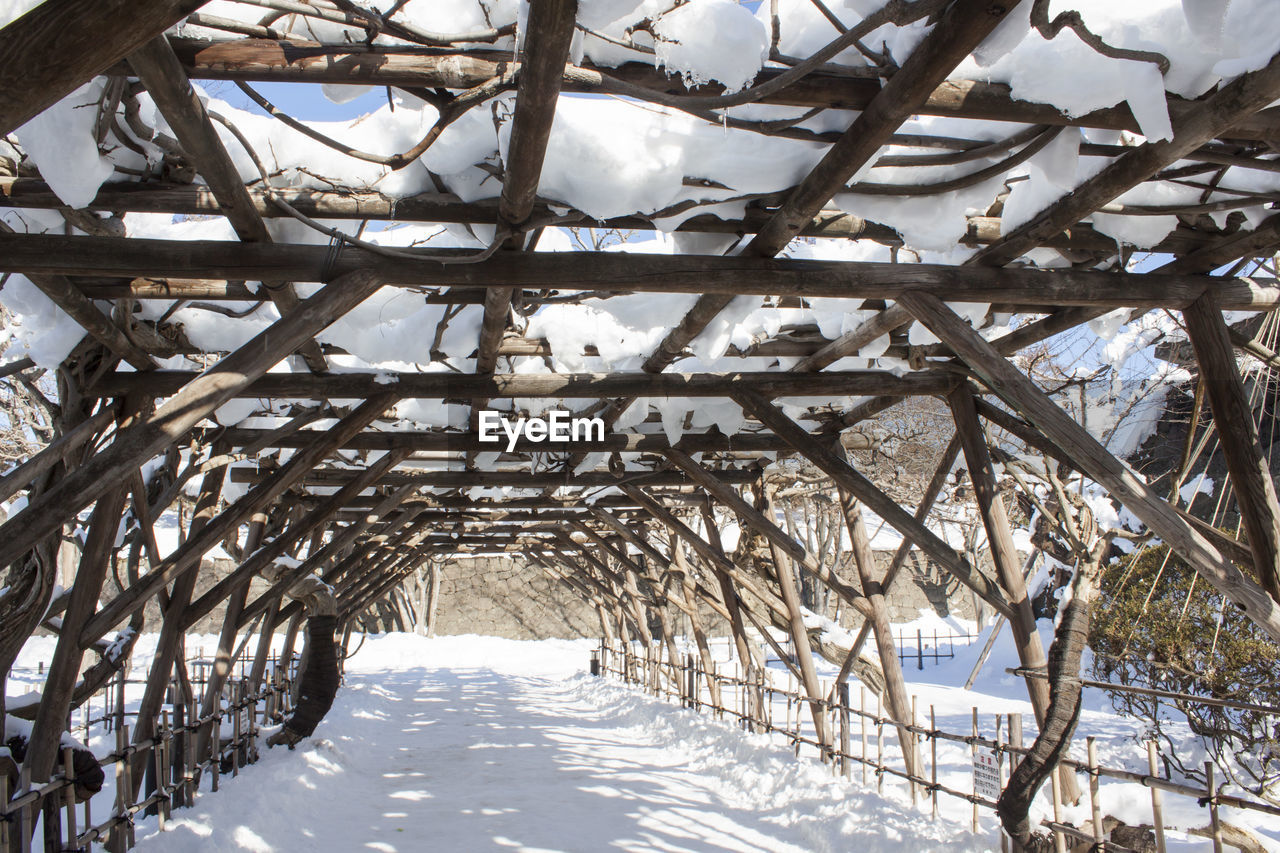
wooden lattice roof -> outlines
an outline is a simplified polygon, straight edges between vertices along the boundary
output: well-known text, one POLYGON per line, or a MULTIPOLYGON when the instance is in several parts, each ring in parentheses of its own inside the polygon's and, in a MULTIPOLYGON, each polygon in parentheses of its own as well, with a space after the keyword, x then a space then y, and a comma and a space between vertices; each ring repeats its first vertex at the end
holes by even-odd
MULTIPOLYGON (((989 0, 890 2, 864 19, 814 4, 832 24, 828 47, 797 59, 779 47, 797 7, 788 4, 757 76, 739 93, 689 82, 653 64, 653 21, 640 11, 621 36, 592 30, 573 2, 534 1, 526 19, 496 20, 480 32, 442 34, 346 0, 252 0, 234 18, 200 3, 48 1, 0 31, 0 131, 14 133, 0 181, 0 272, 25 276, 90 336, 63 362, 65 431, 50 448, 4 479, 6 498, 29 489, 29 504, 0 527, 0 563, 14 564, 68 520, 175 448, 184 451, 188 476, 284 448, 276 463, 229 479, 253 486, 84 624, 82 639, 94 641, 250 518, 295 499, 300 511, 192 612, 206 610, 307 536, 330 542, 289 575, 295 579, 356 544, 368 559, 344 589, 346 613, 373 599, 429 555, 514 546, 582 572, 612 570, 583 546, 599 537, 624 562, 622 513, 640 513, 696 540, 667 507, 707 494, 755 523, 803 564, 807 556, 731 486, 756 481, 764 454, 800 453, 1004 613, 1011 595, 831 450, 830 440, 910 396, 947 397, 971 440, 981 415, 1068 459, 1105 488, 1268 631, 1280 638, 1280 530, 1274 489, 1252 429, 1222 311, 1274 311, 1280 298, 1268 261, 1278 245, 1273 141, 1280 137, 1280 57, 1206 87, 1194 97, 1167 95, 1168 139, 1123 101, 1078 115, 1018 97, 1011 85, 956 76, 1006 18, 1023 15, 1043 38, 1079 38, 1105 60, 1169 69, 1168 56, 1109 44, 1077 19, 1048 19, 1048 3, 989 0), (1242 572, 1238 548, 1183 517, 1063 412, 1009 359, 1024 349, 1118 308, 1180 310, 1207 377, 1253 556, 1242 572), (616 117, 617 103, 659 111, 664 144, 699 147, 705 173, 677 175, 667 204, 600 218, 597 195, 633 192, 621 160, 612 189, 594 172, 591 204, 548 192, 544 165, 574 142, 556 115, 616 117), (648 294, 657 306, 678 306, 651 347, 624 370, 565 371, 564 363, 607 364, 595 343, 572 353, 524 331, 548 307, 605 303, 623 294, 648 294), (266 83, 382 86, 423 129, 397 153, 365 152, 332 127, 298 121, 250 87, 266 83), (390 368, 325 341, 325 330, 385 288, 398 288, 451 317, 470 309, 476 336, 463 352, 441 349, 442 327, 421 330, 418 350, 390 368), (22 126, 95 78, 94 129, 115 170, 83 204, 71 205, 22 126), (624 426, 555 458, 531 444, 488 458, 474 436, 475 411, 547 399, 624 426), (814 311, 818 300, 846 300, 859 321, 836 333, 811 319, 701 353, 698 336, 740 321, 741 296, 778 313, 814 311), (680 438, 628 410, 636 398, 732 400, 744 414, 739 430, 694 429, 681 412, 680 438), (1021 183, 1044 190, 1061 140, 1086 167, 1021 222, 1003 221, 1021 183), (450 176, 420 165, 424 152, 450 132, 493 140, 493 151, 450 176), (663 233, 662 252, 568 249, 568 227, 663 233), (208 345, 171 318, 175 299, 242 324, 237 346, 208 345), (192 89, 216 81, 237 83, 276 118, 225 109, 192 89), (273 424, 216 424, 212 416, 237 397, 261 401, 273 424), (961 215, 955 245, 921 247, 914 224, 961 215), (394 408, 409 398, 471 414, 433 425, 394 408), (294 150, 351 160, 353 177, 309 171, 294 150), (1159 216, 1169 227, 1139 248, 1114 236, 1159 216), (912 50, 896 57, 862 39, 910 29, 912 50), (751 189, 725 184, 722 166, 747 152, 751 189), (578 536, 514 513, 518 508, 563 512, 578 536), (444 225, 420 247, 397 242, 403 226, 444 225), (40 489, 31 485, 75 451, 83 460, 40 489), (1168 203, 1117 200, 1151 187, 1168 190, 1168 203), (234 316, 270 299, 269 324, 234 316), (982 303, 962 318, 946 303, 982 303), (614 64, 591 60, 615 41, 614 64)), ((713 565, 726 560, 704 541, 693 546, 713 565)), ((973 444, 965 456, 980 469, 986 451, 973 444)), ((828 576, 854 602, 862 593, 828 576)))

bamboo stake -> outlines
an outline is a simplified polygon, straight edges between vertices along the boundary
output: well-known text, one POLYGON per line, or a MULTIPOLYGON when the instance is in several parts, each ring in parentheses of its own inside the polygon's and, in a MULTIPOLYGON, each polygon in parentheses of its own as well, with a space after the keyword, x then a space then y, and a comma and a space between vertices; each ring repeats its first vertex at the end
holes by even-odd
MULTIPOLYGON (((1163 811, 1163 793, 1159 788, 1151 786, 1151 796, 1154 832, 1156 841, 1157 853, 1166 853, 1166 847, 1163 811)), ((1147 742, 1147 751, 1149 775, 1157 778, 1160 774, 1157 744, 1154 740, 1147 742)))
POLYGON ((1204 762, 1206 785, 1206 789, 1211 821, 1211 834, 1214 853, 1222 853, 1223 845, 1222 828, 1220 818, 1215 781, 1215 768, 1212 759, 1204 762))
POLYGON ((1104 839, 1101 804, 1099 794, 1099 782, 1097 758, 1096 739, 1090 735, 1087 739, 1087 756, 1089 776, 1089 789, 1093 835, 1095 844, 1100 850, 1104 839))

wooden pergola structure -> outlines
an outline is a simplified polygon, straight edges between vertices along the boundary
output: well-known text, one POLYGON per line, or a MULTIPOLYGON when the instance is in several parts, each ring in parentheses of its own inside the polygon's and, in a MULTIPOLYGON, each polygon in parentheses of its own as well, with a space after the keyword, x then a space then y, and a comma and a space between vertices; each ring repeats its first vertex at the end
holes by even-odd
MULTIPOLYGON (((883 596, 913 546, 1011 621, 1024 667, 1045 665, 982 423, 989 421, 1095 480, 1273 638, 1280 640, 1280 505, 1259 443, 1224 312, 1280 309, 1280 288, 1272 278, 1236 278, 1244 262, 1280 250, 1280 214, 1249 228, 1240 217, 1208 218, 1236 208, 1211 194, 1224 170, 1279 172, 1280 56, 1192 101, 1169 97, 1173 139, 1086 147, 1102 168, 1023 225, 1002 230, 998 205, 972 218, 962 244, 977 250, 960 266, 788 259, 793 239, 905 241, 890 227, 832 207, 832 199, 893 144, 940 148, 932 163, 965 163, 979 142, 899 137, 912 116, 947 116, 1010 123, 1005 155, 981 177, 1008 173, 1063 127, 1137 131, 1124 104, 1071 119, 1049 105, 1015 100, 1004 85, 948 78, 1019 0, 888 3, 871 24, 934 17, 936 25, 900 66, 835 67, 830 52, 798 61, 776 56, 744 93, 690 87, 641 61, 606 69, 572 62, 574 0, 533 0, 516 62, 506 27, 457 35, 424 33, 348 0, 252 0, 263 19, 254 25, 201 13, 199 0, 49 0, 0 31, 0 131, 8 134, 97 74, 118 82, 104 110, 118 134, 122 96, 145 89, 172 131, 174 156, 200 181, 124 180, 105 184, 85 210, 69 211, 41 176, 20 170, 0 178, 0 207, 63 211, 80 234, 0 232, 0 273, 25 275, 88 334, 59 370, 61 435, 0 481, 0 497, 28 499, 0 528, 0 564, 9 567, 8 593, 0 597, 0 672, 34 629, 58 615, 59 643, 39 702, 21 710, 35 721, 27 763, 35 781, 51 774, 85 654, 159 598, 165 619, 135 738, 145 740, 190 625, 225 604, 220 654, 228 657, 240 632, 265 613, 264 638, 304 610, 286 595, 314 575, 331 587, 338 628, 349 624, 428 559, 475 552, 518 551, 598 605, 604 628, 647 637, 651 607, 672 642, 667 605, 695 616, 705 606, 727 619, 747 663, 746 626, 778 626, 795 638, 800 673, 813 699, 820 696, 793 574, 732 559, 713 535, 715 506, 767 541, 777 566, 794 562, 858 611, 880 648, 889 712, 901 722, 909 716, 883 596), (741 236, 733 256, 533 251, 543 229, 573 226, 652 230, 662 211, 599 223, 537 192, 558 99, 581 93, 629 98, 742 129, 826 144, 824 156, 800 181, 750 202, 740 220, 695 214, 679 230, 741 236), (466 202, 444 191, 397 199, 363 187, 284 189, 240 175, 191 81, 367 84, 404 89, 436 107, 442 129, 468 109, 514 91, 509 152, 491 198, 466 202), (1167 503, 1018 369, 1018 352, 1116 309, 1180 311, 1198 359, 1247 536, 1244 546, 1167 503), (548 468, 544 445, 521 441, 493 465, 476 466, 476 454, 492 450, 471 430, 388 431, 390 408, 409 397, 472 407, 509 399, 563 399, 614 424, 635 398, 702 397, 733 400, 748 418, 740 433, 688 432, 676 444, 642 426, 578 445, 548 468), (509 357, 548 354, 548 342, 519 335, 512 310, 595 293, 697 294, 636 373, 510 373, 509 357), (484 306, 472 372, 335 372, 316 335, 382 288, 413 288, 431 303, 484 306), (916 511, 903 508, 854 466, 839 443, 841 434, 916 395, 946 399, 957 434, 916 511), (798 307, 815 298, 860 300, 875 316, 836 339, 793 329, 729 355, 797 359, 786 369, 679 373, 687 348, 740 295, 798 307), (799 454, 841 490, 859 576, 838 578, 777 524, 758 474, 765 453, 799 454), (1173 211, 1182 223, 1152 249, 1166 260, 1141 273, 1126 270, 1130 252, 1087 221, 1144 182, 1199 180, 1209 201, 1173 211), (146 300, 257 301, 261 281, 280 318, 233 352, 196 353, 161 322, 136 320, 133 306, 146 300), (492 225, 495 236, 485 250, 387 250, 335 231, 330 246, 277 243, 267 225, 278 218, 492 225), (993 572, 972 564, 928 527, 930 508, 961 452, 992 553, 993 572), (238 241, 144 239, 108 233, 102 215, 135 212, 225 216, 238 241), (845 131, 817 133, 786 123, 725 118, 720 109, 747 103, 857 112, 845 131), (125 506, 140 530, 149 568, 120 593, 103 597, 125 506), (149 525, 198 474, 200 493, 185 541, 167 557, 159 555, 149 525), (268 399, 291 419, 277 429, 210 427, 213 412, 236 398, 268 399), (92 508, 76 582, 49 605, 61 531, 92 508), (306 43, 274 26, 286 14, 336 23, 368 35, 367 43, 306 43), (885 576, 876 568, 860 515, 865 505, 906 540, 885 576), (1010 334, 990 339, 948 307, 959 300, 1026 317, 1010 334), (909 359, 912 371, 827 369, 888 334, 888 356, 909 359), (240 565, 199 597, 193 595, 203 555, 230 540, 240 565), (260 472, 232 471, 248 488, 233 501, 220 500, 228 465, 263 459, 260 472), (183 353, 204 358, 201 372, 162 369, 157 360, 183 353), (795 396, 831 400, 796 419, 777 400, 795 396), (183 20, 222 34, 214 40, 163 35, 183 20), (468 498, 473 486, 538 490, 519 497, 468 498), (1025 256, 1048 247, 1071 263, 1036 269, 1025 256), (941 342, 915 347, 904 331, 918 321, 941 342), (250 598, 250 581, 266 574, 270 591, 250 598), (162 474, 145 483, 139 470, 160 458, 162 474), (304 299, 294 285, 323 285, 304 299)), ((839 49, 857 44, 871 26, 834 24, 839 49)), ((1044 681, 1028 680, 1038 714, 1049 702, 1044 681)), ((951 187, 878 188, 877 194, 909 196, 951 187)))

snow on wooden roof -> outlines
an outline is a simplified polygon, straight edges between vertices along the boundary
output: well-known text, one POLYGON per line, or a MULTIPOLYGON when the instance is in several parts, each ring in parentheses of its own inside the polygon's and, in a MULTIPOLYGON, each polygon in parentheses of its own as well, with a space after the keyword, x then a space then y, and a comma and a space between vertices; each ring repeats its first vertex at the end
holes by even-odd
MULTIPOLYGON (((733 485, 756 479, 767 454, 799 452, 1000 610, 1009 608, 1007 593, 830 449, 830 441, 907 397, 947 397, 972 438, 981 417, 1002 419, 1082 468, 1273 635, 1280 636, 1277 506, 1261 463, 1222 311, 1273 311, 1280 301, 1269 259, 1280 237, 1272 207, 1280 187, 1277 30, 1265 0, 1082 2, 1052 17, 1046 1, 584 0, 399 2, 389 14, 349 0, 0 4, 0 299, 14 317, 15 353, 44 368, 60 366, 74 390, 62 444, 108 443, 0 527, 0 556, 7 565, 140 467, 178 447, 189 462, 240 466, 230 481, 252 485, 181 554, 94 616, 86 635, 111 626, 242 521, 290 494, 311 493, 309 522, 290 527, 293 543, 359 504, 374 489, 375 511, 423 494, 437 508, 493 505, 540 496, 556 509, 565 496, 590 495, 620 500, 676 529, 666 506, 708 492, 742 514, 733 485), (1215 534, 1193 527, 1059 408, 1009 358, 1065 330, 1150 309, 1181 309, 1204 369, 1225 378, 1212 399, 1253 546, 1257 581, 1224 556, 1215 534), (529 436, 492 451, 478 442, 481 412, 600 418, 605 435, 554 455, 529 436), (385 87, 386 105, 351 121, 303 121, 272 100, 275 85, 320 87, 335 102, 385 87), (271 448, 284 448, 275 467, 243 469, 271 448)), ((394 541, 417 558, 453 547, 408 525, 394 541)), ((571 496, 584 519, 574 529, 606 533, 618 517, 571 496)), ((414 564, 400 559, 378 569, 389 583, 414 564)), ((374 518, 349 536, 391 535, 374 518)), ((535 530, 556 554, 564 531, 535 530)), ((6 499, 33 480, 10 479, 6 499)))

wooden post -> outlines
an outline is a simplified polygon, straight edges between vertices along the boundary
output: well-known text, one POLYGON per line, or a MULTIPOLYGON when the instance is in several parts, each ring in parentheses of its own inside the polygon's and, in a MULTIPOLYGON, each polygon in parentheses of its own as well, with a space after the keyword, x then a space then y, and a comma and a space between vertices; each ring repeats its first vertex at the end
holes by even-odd
POLYGON ((860 750, 861 782, 864 788, 867 783, 867 770, 868 764, 867 757, 867 722, 866 699, 866 689, 864 685, 860 685, 860 711, 859 715, 860 727, 860 750))
MULTIPOLYGON (((181 575, 175 581, 166 607, 154 659, 150 667, 134 730, 134 743, 140 743, 151 738, 173 667, 184 637, 183 622, 185 609, 189 605, 198 576, 198 567, 181 575)), ((206 526, 216 513, 225 477, 225 467, 218 467, 205 473, 188 534, 193 535, 206 526)), ((145 755, 137 752, 134 758, 134 789, 131 793, 135 796, 143 780, 145 755)))
MULTIPOLYGON (((122 721, 115 727, 116 755, 120 757, 115 763, 115 801, 113 813, 116 820, 111 827, 106 847, 113 853, 124 853, 127 849, 124 822, 127 818, 126 811, 125 791, 128 786, 125 774, 128 761, 124 756, 128 743, 124 725, 122 721)), ((120 678, 123 680, 123 671, 120 678)))
POLYGON ((6 768, 6 772, 0 772, 0 850, 8 851, 10 847, 10 827, 11 823, 9 809, 10 798, 9 783, 9 776, 6 768))
MULTIPOLYGON (((978 707, 972 707, 971 724, 971 736, 973 740, 971 746, 971 760, 976 764, 979 748, 977 741, 979 735, 978 712, 978 707)), ((980 815, 978 803, 975 801, 972 806, 971 825, 972 832, 976 834, 980 831, 980 815)), ((977 794, 976 787, 976 776, 975 779, 975 795, 977 794)))
POLYGON ((929 736, 931 752, 931 810, 932 816, 936 821, 938 814, 938 790, 937 773, 938 769, 937 752, 937 729, 935 707, 931 703, 930 708, 930 732, 929 736))
MULTIPOLYGON (((1012 610, 1009 620, 1022 667, 1040 670, 1048 664, 1027 593, 1022 570, 1022 562, 1017 553, 1004 504, 999 495, 989 452, 977 413, 972 389, 963 384, 947 397, 973 485, 974 496, 987 536, 992 559, 1012 610)), ((1038 725, 1043 726, 1050 699, 1047 679, 1025 678, 1025 682, 1038 725)), ((1080 791, 1073 772, 1069 768, 1059 767, 1061 790, 1067 800, 1074 803, 1080 798, 1080 791)))
MULTIPOLYGON (((1054 824, 1060 824, 1062 820, 1062 795, 1059 771, 1062 767, 1055 767, 1055 772, 1051 774, 1051 792, 1053 815, 1054 824)), ((1067 853, 1065 837, 1062 831, 1055 826, 1052 831, 1053 840, 1056 853, 1067 853)))
POLYGON ((63 791, 63 803, 65 810, 65 820, 67 844, 67 850, 79 850, 75 805, 75 788, 76 774, 74 769, 73 750, 69 746, 62 749, 61 761, 63 778, 70 783, 63 791))
POLYGON ((1211 292, 1207 292, 1184 308, 1183 315, 1221 441, 1219 445, 1224 455, 1259 578, 1273 599, 1280 601, 1280 506, 1267 459, 1261 448, 1252 409, 1243 386, 1228 329, 1211 292))
POLYGON ((898 725, 899 739, 908 773, 915 776, 918 771, 916 737, 905 727, 908 717, 908 701, 904 675, 894 642, 883 588, 877 578, 875 558, 862 516, 861 507, 848 491, 841 489, 839 493, 842 510, 851 541, 854 560, 863 592, 871 612, 870 621, 885 680, 885 689, 890 711, 898 725))
POLYGON ((851 743, 849 697, 849 685, 847 681, 840 681, 837 685, 838 706, 841 756, 840 763, 841 770, 846 779, 851 778, 851 743))
POLYGON ((65 730, 70 705, 83 657, 83 652, 75 628, 91 615, 96 605, 112 559, 112 550, 124 505, 125 489, 119 487, 104 494, 95 507, 89 524, 89 533, 63 621, 67 628, 60 632, 33 724, 24 767, 30 770, 34 781, 43 782, 48 780, 61 758, 60 738, 65 730))
MULTIPOLYGON (((802 679, 803 688, 808 695, 810 709, 818 742, 825 747, 830 743, 823 713, 819 704, 823 695, 818 681, 798 593, 791 567, 779 548, 771 543, 776 579, 784 602, 788 610, 790 631, 802 679)), ((776 518, 777 511, 769 497, 765 495, 764 504, 770 516, 776 518)))

